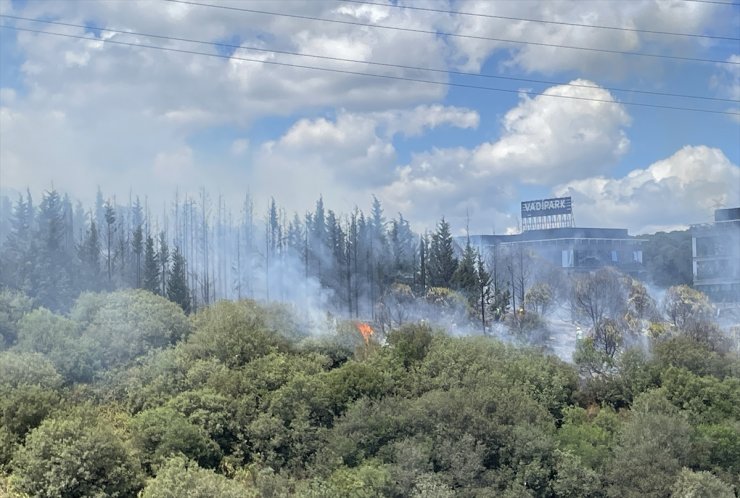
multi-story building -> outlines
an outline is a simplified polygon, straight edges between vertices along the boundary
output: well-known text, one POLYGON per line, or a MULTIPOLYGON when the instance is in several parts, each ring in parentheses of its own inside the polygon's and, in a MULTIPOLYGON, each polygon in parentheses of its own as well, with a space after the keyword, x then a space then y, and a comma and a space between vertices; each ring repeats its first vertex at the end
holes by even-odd
POLYGON ((522 202, 522 219, 523 229, 521 233, 510 235, 476 235, 470 237, 471 243, 488 253, 494 250, 509 251, 521 248, 554 265, 572 271, 589 271, 608 266, 612 266, 625 273, 638 276, 644 271, 642 248, 643 240, 629 235, 627 229, 611 228, 575 228, 570 198, 559 198, 522 202))
POLYGON ((602 228, 585 228, 565 227, 559 228, 529 230, 513 235, 485 235, 471 236, 471 243, 483 249, 505 251, 517 250, 522 248, 553 265, 572 271, 589 271, 608 266, 612 266, 625 273, 637 276, 643 272, 642 240, 629 235, 627 229, 602 228))
POLYGON ((740 303, 740 207, 715 210, 714 223, 691 225, 693 265, 693 282, 695 288, 709 296, 713 301, 721 303, 740 303))

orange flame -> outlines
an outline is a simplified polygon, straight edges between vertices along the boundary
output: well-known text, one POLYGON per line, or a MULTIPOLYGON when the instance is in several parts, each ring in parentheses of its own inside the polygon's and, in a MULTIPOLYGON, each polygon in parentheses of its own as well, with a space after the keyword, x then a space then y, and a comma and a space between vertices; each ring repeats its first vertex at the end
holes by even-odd
POLYGON ((371 326, 367 323, 361 322, 356 323, 356 327, 364 339, 367 345, 369 343, 369 339, 371 335, 373 335, 374 331, 371 326))

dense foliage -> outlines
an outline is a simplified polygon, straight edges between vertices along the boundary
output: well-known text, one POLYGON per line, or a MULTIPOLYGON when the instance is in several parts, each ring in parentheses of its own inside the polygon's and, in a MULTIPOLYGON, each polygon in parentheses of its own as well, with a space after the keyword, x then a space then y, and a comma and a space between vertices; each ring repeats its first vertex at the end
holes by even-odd
POLYGON ((649 279, 653 284, 664 288, 676 285, 691 285, 693 281, 692 264, 692 239, 689 230, 661 232, 650 235, 642 235, 638 238, 646 239, 643 248, 645 268, 649 279))
MULTIPOLYGON (((211 497, 447 497, 630 497, 733 497, 740 486, 740 368, 737 353, 703 311, 704 300, 688 288, 674 288, 663 303, 651 303, 632 280, 608 273, 587 277, 614 287, 587 300, 588 279, 573 285, 584 292, 574 313, 584 313, 596 323, 579 345, 574 366, 530 347, 508 345, 484 335, 453 337, 418 322, 378 331, 366 341, 353 324, 328 317, 322 334, 311 333, 289 307, 259 304, 250 300, 217 303, 187 318, 181 309, 160 296, 142 290, 82 295, 65 316, 32 305, 21 295, 6 292, 0 295, 1 325, 5 341, 0 356, 0 493, 14 497, 211 497)), ((524 301, 540 310, 548 305, 555 290, 539 286, 524 301)))

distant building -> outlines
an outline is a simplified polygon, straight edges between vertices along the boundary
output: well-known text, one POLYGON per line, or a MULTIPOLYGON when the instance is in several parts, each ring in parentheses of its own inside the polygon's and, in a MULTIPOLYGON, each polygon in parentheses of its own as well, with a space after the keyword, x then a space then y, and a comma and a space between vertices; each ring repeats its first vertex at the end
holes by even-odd
POLYGON ((693 282, 696 289, 706 294, 715 302, 736 303, 740 302, 740 207, 727 209, 719 209, 715 211, 713 223, 691 225, 693 266, 693 282))
MULTIPOLYGON (((629 235, 627 229, 606 228, 575 228, 573 219, 571 197, 522 202, 522 232, 514 235, 470 235, 471 244, 491 251, 495 249, 502 251, 521 248, 556 266, 575 272, 595 270, 606 266, 610 266, 630 275, 639 276, 644 270, 642 248, 643 240, 629 235)), ((466 241, 460 240, 462 246, 466 241)))

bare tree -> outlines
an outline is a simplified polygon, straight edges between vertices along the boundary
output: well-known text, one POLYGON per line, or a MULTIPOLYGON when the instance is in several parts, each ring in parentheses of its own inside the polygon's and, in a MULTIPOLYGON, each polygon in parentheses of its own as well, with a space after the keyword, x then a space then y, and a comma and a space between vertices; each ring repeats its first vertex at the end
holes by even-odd
POLYGON ((594 327, 605 318, 610 318, 614 320, 621 320, 626 309, 627 301, 627 292, 622 277, 616 270, 609 268, 603 268, 595 272, 576 277, 572 298, 572 304, 576 313, 588 318, 594 327))

